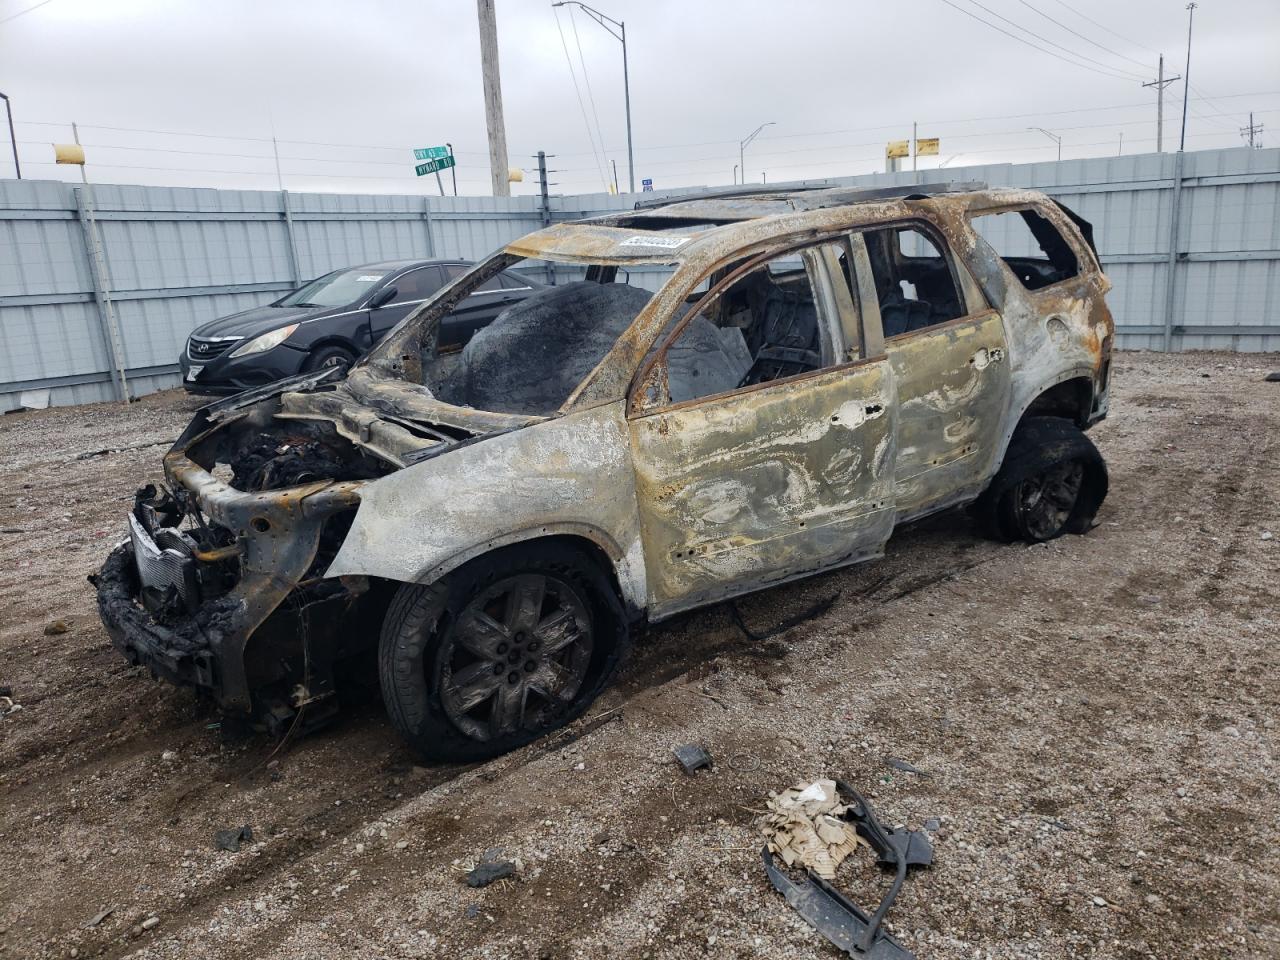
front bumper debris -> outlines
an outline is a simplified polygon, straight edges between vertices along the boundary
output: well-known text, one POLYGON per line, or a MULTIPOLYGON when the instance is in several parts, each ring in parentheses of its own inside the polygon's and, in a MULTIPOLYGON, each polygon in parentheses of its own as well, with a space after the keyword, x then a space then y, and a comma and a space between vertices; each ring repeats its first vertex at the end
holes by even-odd
POLYGON ((932 847, 925 833, 903 828, 888 830, 878 821, 866 800, 844 781, 836 780, 839 795, 850 805, 840 819, 852 824, 857 834, 876 853, 879 865, 895 867, 895 879, 874 913, 869 913, 856 905, 811 869, 807 869, 803 879, 798 883, 778 866, 768 846, 762 850, 762 859, 769 880, 803 918, 827 939, 850 957, 872 960, 915 960, 914 955, 895 938, 882 929, 884 919, 902 886, 910 866, 929 866, 932 862, 932 847))
POLYGON ((91 578, 97 588, 100 615, 115 645, 130 660, 175 683, 205 690, 229 713, 250 714, 254 709, 245 653, 250 638, 306 577, 316 558, 324 523, 333 515, 357 506, 359 482, 320 481, 278 490, 249 493, 231 487, 188 458, 180 445, 165 456, 165 471, 174 496, 143 488, 128 519, 129 539, 112 553, 99 574, 91 578), (210 530, 220 532, 220 539, 210 540, 210 530))

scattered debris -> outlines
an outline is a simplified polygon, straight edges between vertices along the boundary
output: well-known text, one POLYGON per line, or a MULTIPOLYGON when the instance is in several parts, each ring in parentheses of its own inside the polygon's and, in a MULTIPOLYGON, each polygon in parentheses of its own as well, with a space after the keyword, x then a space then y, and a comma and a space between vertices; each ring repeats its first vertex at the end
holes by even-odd
POLYGON ((789 789, 769 800, 766 805, 770 811, 764 827, 770 851, 780 856, 788 867, 800 863, 824 879, 833 879, 837 867, 862 841, 853 826, 842 819, 850 806, 839 798, 835 781, 827 778, 789 789))
POLYGON ((178 754, 172 750, 164 750, 162 753, 160 758, 162 762, 170 763, 177 760, 178 754))
POLYGON ((843 781, 822 780, 786 791, 768 803, 775 812, 766 819, 765 833, 772 838, 762 851, 762 860, 771 883, 800 915, 833 944, 850 956, 875 960, 914 960, 914 955, 882 928, 883 920, 901 888, 910 866, 929 866, 932 861, 932 846, 924 832, 904 829, 886 830, 874 815, 867 801, 843 781), (849 851, 858 844, 869 846, 877 855, 879 864, 895 867, 895 879, 874 913, 868 914, 831 886, 819 872, 833 858, 831 841, 823 842, 820 829, 834 839, 838 830, 856 837, 849 851), (816 844, 777 846, 780 836, 795 837, 798 827, 779 833, 779 820, 787 826, 813 821, 814 817, 821 818, 822 827, 812 827, 816 844), (772 853, 778 852, 788 864, 798 863, 808 868, 802 881, 796 882, 776 864, 772 853))
POLYGON ((762 763, 759 757, 746 751, 742 751, 731 755, 729 759, 729 766, 736 771, 745 772, 753 772, 761 768, 762 763))
POLYGON ((4 717, 22 710, 22 706, 14 701, 11 696, 5 695, 0 695, 0 717, 4 717))
POLYGON ((757 633, 747 627, 735 600, 727 601, 726 606, 731 620, 749 641, 760 642, 775 637, 802 623, 822 616, 829 610, 840 596, 838 592, 820 601, 762 633, 757 633))
POLYGON ((116 907, 109 907, 102 910, 91 918, 85 926, 86 929, 92 928, 96 927, 115 912, 116 907))
POLYGON ((514 876, 516 872, 516 864, 511 861, 490 861, 482 859, 466 876, 467 885, 474 888, 482 888, 498 880, 514 876))
POLYGON ((1274 535, 1271 531, 1263 531, 1260 536, 1260 540, 1267 541, 1273 539, 1274 535))
POLYGON ((471 903, 465 907, 464 914, 467 919, 476 919, 479 915, 480 910, 479 905, 475 903, 471 903))
POLYGON ((713 761, 711 755, 701 746, 694 744, 686 744, 674 748, 673 753, 686 774, 693 775, 699 768, 713 768, 713 761))
POLYGON ((1280 371, 1273 371, 1265 376, 1264 380, 1267 382, 1280 382, 1280 371))
POLYGON ((97 449, 80 453, 75 456, 74 460, 81 461, 120 452, 144 449, 156 446, 171 444, 172 439, 147 441, 115 447, 97 449))
POLYGON ((925 777, 930 777, 933 775, 918 768, 908 762, 895 758, 890 757, 886 759, 887 765, 897 770, 925 777))
POLYGON ((248 824, 237 828, 231 828, 217 831, 214 836, 215 849, 231 852, 239 852, 241 842, 253 842, 253 830, 248 824))
POLYGON ((159 925, 160 920, 157 916, 153 915, 142 921, 141 926, 142 930, 149 930, 159 925))
POLYGON ((68 633, 70 628, 67 621, 61 619, 57 619, 48 623, 43 630, 45 636, 54 636, 68 633))

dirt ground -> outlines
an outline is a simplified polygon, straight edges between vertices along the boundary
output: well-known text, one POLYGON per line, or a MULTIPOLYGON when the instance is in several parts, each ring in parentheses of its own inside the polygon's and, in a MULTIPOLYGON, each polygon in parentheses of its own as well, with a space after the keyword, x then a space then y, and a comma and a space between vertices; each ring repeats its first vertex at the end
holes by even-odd
MULTIPOLYGON (((173 392, 132 404, 65 408, 0 417, 0 680, 21 708, 0 721, 0 957, 838 957, 767 884, 760 862, 759 813, 769 792, 818 775, 840 776, 867 792, 886 821, 918 827, 937 817, 935 866, 910 877, 890 918, 893 931, 924 958, 1274 958, 1280 955, 1280 774, 1276 718, 1280 679, 1280 384, 1262 381, 1280 356, 1119 354, 1111 417, 1092 434, 1111 466, 1112 491, 1091 534, 1032 548, 983 542, 960 512, 899 532, 884 560, 754 596, 740 603, 745 622, 759 631, 834 595, 830 610, 772 640, 748 642, 719 608, 654 628, 640 637, 617 683, 567 735, 473 768, 419 766, 393 734, 376 701, 274 756, 268 737, 224 745, 213 713, 185 692, 155 681, 111 650, 85 579, 118 538, 134 486, 159 476, 160 455, 197 404, 173 392), (475 891, 464 874, 490 848, 520 862, 517 876, 475 891), (692 740, 709 748, 716 766, 690 778, 672 764, 671 747, 692 740), (235 854, 213 848, 214 830, 248 824, 255 838, 235 854), (887 758, 909 761, 921 775, 890 768, 887 758)), ((839 878, 859 902, 872 904, 888 880, 856 854, 839 878)))

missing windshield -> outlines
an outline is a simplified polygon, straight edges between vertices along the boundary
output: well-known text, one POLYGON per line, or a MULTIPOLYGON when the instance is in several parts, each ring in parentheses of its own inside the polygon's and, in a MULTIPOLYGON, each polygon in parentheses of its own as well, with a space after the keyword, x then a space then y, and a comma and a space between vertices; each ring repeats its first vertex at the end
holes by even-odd
POLYGON ((374 365, 388 365, 403 378, 424 385, 435 399, 454 406, 503 413, 548 415, 556 411, 608 353, 675 270, 671 265, 644 263, 626 265, 553 262, 504 254, 490 259, 448 287, 400 326, 373 356, 374 365), (495 311, 496 316, 472 333, 461 350, 450 352, 440 346, 451 341, 450 325, 468 299, 482 294, 491 278, 518 265, 518 273, 552 276, 556 283, 495 311))

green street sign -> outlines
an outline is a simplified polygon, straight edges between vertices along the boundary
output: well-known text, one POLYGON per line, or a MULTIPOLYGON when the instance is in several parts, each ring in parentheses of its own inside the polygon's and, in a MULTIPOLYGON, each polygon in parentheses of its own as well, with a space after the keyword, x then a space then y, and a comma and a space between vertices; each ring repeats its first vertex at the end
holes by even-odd
POLYGON ((446 155, 415 166, 415 171, 418 176, 421 176, 447 169, 455 166, 455 160, 452 156, 446 155))
POLYGON ((441 146, 416 149, 414 151, 415 160, 432 160, 446 157, 450 155, 447 147, 441 146))

